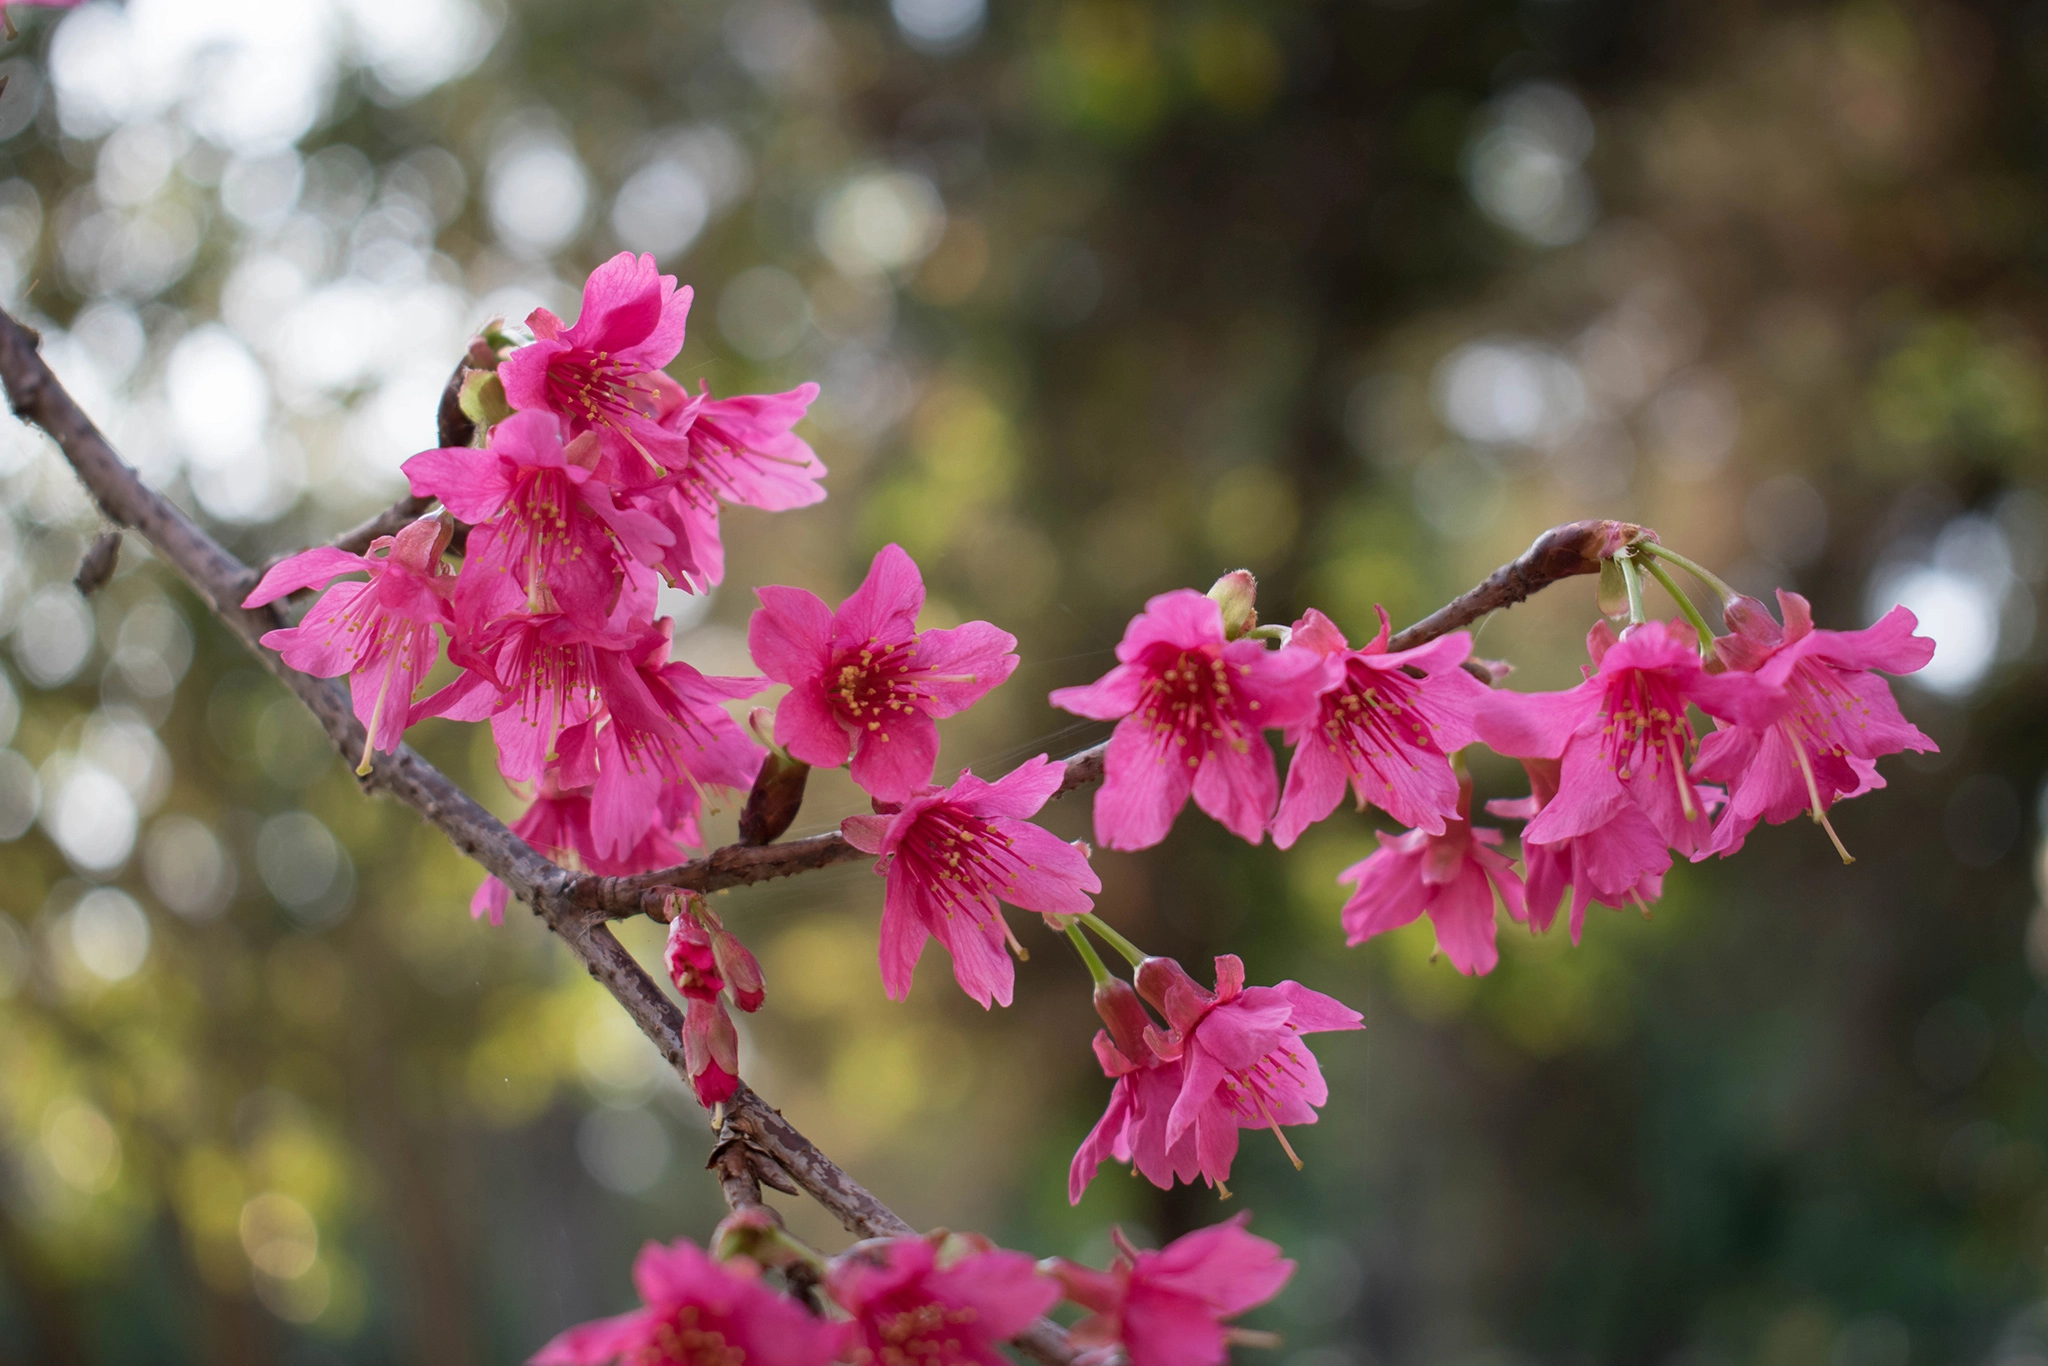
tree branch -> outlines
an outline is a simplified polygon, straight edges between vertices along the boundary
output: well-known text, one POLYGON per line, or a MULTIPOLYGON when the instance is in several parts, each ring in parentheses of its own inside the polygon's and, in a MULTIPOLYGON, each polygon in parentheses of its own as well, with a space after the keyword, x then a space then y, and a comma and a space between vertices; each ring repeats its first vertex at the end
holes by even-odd
MULTIPOLYGON (((51 434, 109 521, 139 531, 215 613, 313 713, 343 756, 360 755, 365 737, 342 685, 293 671, 258 643, 261 635, 288 623, 276 605, 246 610, 238 605, 254 579, 253 573, 127 466, 57 381, 37 352, 38 335, 0 311, 0 377, 15 413, 51 434)), ((578 879, 539 854, 408 746, 393 755, 378 754, 364 788, 386 792, 409 805, 535 910, 687 1081, 680 1009, 603 924, 566 895, 578 879)), ((744 1084, 727 1107, 725 1123, 851 1230, 862 1237, 908 1235, 915 1231, 810 1142, 744 1084)), ((1033 1328, 1025 1349, 1058 1366, 1073 1359, 1060 1334, 1046 1337, 1033 1328)))
POLYGON ((1474 622, 1489 613, 1515 605, 1562 578, 1599 572, 1601 560, 1632 543, 1657 540, 1655 532, 1643 526, 1609 520, 1588 520, 1557 526, 1542 533, 1521 556, 1493 571, 1485 580, 1413 625, 1392 636, 1387 647, 1392 653, 1414 648, 1474 622))

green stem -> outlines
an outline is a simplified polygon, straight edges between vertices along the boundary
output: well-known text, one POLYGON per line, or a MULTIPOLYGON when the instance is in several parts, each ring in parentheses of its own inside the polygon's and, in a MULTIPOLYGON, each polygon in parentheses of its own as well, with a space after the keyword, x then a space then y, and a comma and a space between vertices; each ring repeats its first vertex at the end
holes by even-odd
POLYGON ((1625 550, 1614 557, 1622 572, 1628 601, 1630 625, 1642 625, 1647 619, 1642 593, 1641 570, 1636 564, 1632 553, 1625 550))
POLYGON ((1080 916, 1080 922, 1086 925, 1134 966, 1141 964, 1149 956, 1093 913, 1087 913, 1080 916))
POLYGON ((1109 981, 1111 976, 1096 950, 1077 924, 1067 926, 1066 933, 1089 970, 1093 984, 1100 986, 1109 981))
POLYGON ((1693 560, 1655 541, 1638 542, 1636 548, 1652 555, 1669 561, 1692 575, 1705 585, 1725 603, 1739 596, 1726 582, 1693 560))
POLYGON ((1699 648, 1704 656, 1710 651, 1714 633, 1704 616, 1680 586, 1660 564, 1653 559, 1645 561, 1644 567, 1660 584, 1675 601, 1688 620, 1694 625, 1699 639, 1699 648))

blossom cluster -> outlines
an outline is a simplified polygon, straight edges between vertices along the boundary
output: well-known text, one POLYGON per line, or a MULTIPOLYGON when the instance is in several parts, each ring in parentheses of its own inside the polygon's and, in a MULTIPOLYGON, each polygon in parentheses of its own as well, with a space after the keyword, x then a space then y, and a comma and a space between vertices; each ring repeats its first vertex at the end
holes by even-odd
MULTIPOLYGON (((1071 940, 1094 981, 1097 1059, 1112 1085, 1107 1109, 1072 1158, 1068 1194, 1076 1204, 1105 1160, 1124 1164, 1162 1188, 1203 1180, 1225 1193, 1242 1129, 1269 1129, 1299 1166, 1285 1129, 1315 1122, 1330 1093, 1306 1035, 1362 1029, 1358 1012, 1295 981, 1253 986, 1237 955, 1216 957, 1211 986, 1132 943, 1096 915, 1093 852, 1034 821, 1070 783, 1069 765, 1040 754, 1000 777, 935 782, 940 722, 973 706, 1017 669, 1017 639, 986 621, 925 630, 922 573, 900 546, 883 546, 858 589, 835 607, 802 587, 761 586, 747 634, 756 677, 712 677, 676 658, 658 586, 704 593, 723 579, 722 506, 785 510, 823 499, 823 464, 794 430, 818 390, 717 399, 664 373, 682 347, 691 293, 645 258, 621 253, 591 275, 574 325, 537 309, 526 341, 494 327, 473 346, 461 393, 477 444, 421 452, 404 465, 414 493, 441 508, 358 552, 319 547, 278 563, 246 598, 248 608, 325 587, 298 622, 263 637, 293 669, 348 680, 366 735, 361 772, 425 717, 489 723, 503 777, 532 800, 512 829, 557 861, 606 876, 657 871, 702 844, 706 804, 751 788, 740 829, 751 844, 775 839, 795 815, 810 766, 846 767, 872 809, 840 821, 840 836, 887 880, 877 951, 884 992, 902 1000, 928 941, 940 941, 961 990, 985 1008, 1010 1004, 1021 946, 1002 908, 1020 908, 1071 940), (732 709, 773 686, 783 690, 743 728, 732 709), (1128 961, 1128 981, 1102 965, 1097 940, 1128 961), (449 678, 427 693, 445 641, 449 678)), ((1107 675, 1051 694, 1054 707, 1113 725, 1092 817, 1097 845, 1127 852, 1162 842, 1189 800, 1243 840, 1289 848, 1351 795, 1405 828, 1339 876, 1352 890, 1339 915, 1351 945, 1428 916, 1443 954, 1467 975, 1495 967, 1500 914, 1542 933, 1567 905, 1575 944, 1591 905, 1648 907, 1675 861, 1735 854, 1758 824, 1806 814, 1827 828, 1832 805, 1883 786, 1878 758, 1934 745, 1902 716, 1882 675, 1919 669, 1934 649, 1902 607, 1864 631, 1819 630, 1803 597, 1780 591, 1777 615, 1631 526, 1612 528, 1604 558, 1629 586, 1629 622, 1592 627, 1584 682, 1556 693, 1501 689, 1507 666, 1474 660, 1464 631, 1398 649, 1386 612, 1362 647, 1314 608, 1286 627, 1259 624, 1250 572, 1152 597, 1127 627, 1107 675), (1462 752, 1477 743, 1523 763, 1530 791, 1484 805, 1523 824, 1512 859, 1501 830, 1473 825, 1474 784, 1462 752), (1661 566, 1666 559, 1718 593, 1727 634, 1716 634, 1661 566), (1686 620, 1650 620, 1639 592, 1645 567, 1678 599, 1686 620)), ((764 1286, 749 1254, 716 1260, 683 1242, 641 1257, 642 1311, 562 1335, 536 1361, 982 1362, 1062 1295, 1090 1310, 1074 1339, 1140 1366, 1222 1361, 1228 1317, 1275 1294, 1291 1269, 1275 1248, 1227 1223, 1098 1272, 946 1238, 865 1244, 820 1271, 842 1319, 821 1320, 764 1286)), ((683 1051, 696 1097, 716 1107, 739 1088, 739 1035, 726 1005, 757 1011, 767 996, 759 965, 700 896, 666 896, 667 970, 683 1001, 683 1051)), ((471 911, 501 921, 508 889, 487 879, 471 911)))
POLYGON ((1063 1298, 1089 1311, 1070 1333, 1082 1366, 1121 1360, 1132 1366, 1220 1366, 1231 1342, 1265 1339, 1224 1322, 1274 1298, 1295 1270, 1272 1243, 1246 1232, 1245 1216, 1186 1235, 1161 1250, 1138 1250, 1118 1232, 1114 1265, 1104 1272, 1057 1258, 1041 1263, 968 1234, 869 1240, 810 1270, 831 1300, 831 1316, 815 1315, 771 1287, 763 1263, 815 1262, 814 1256, 771 1227, 743 1240, 714 1237, 713 1248, 744 1240, 760 1258, 739 1251, 721 1262, 686 1240, 645 1246, 633 1269, 642 1308, 565 1331, 532 1357, 532 1366, 674 1366, 741 1361, 777 1366, 1006 1366, 999 1344, 1019 1334, 1063 1298))

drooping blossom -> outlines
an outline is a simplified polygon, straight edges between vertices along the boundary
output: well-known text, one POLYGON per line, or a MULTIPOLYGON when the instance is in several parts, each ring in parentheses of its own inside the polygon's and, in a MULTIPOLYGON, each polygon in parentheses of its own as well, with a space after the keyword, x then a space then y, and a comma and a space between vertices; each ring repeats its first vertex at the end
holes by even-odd
POLYGON ((776 512, 814 504, 826 496, 820 481, 827 472, 812 447, 792 431, 817 395, 818 385, 807 383, 785 393, 712 399, 706 393, 684 399, 661 417, 663 426, 687 435, 687 454, 665 477, 630 496, 632 501, 673 529, 676 550, 687 548, 687 561, 663 564, 672 579, 704 587, 722 582, 725 561, 718 523, 721 502, 776 512))
POLYGON ((1701 778, 1729 784, 1729 807, 1717 826, 1713 849, 1724 856, 1738 850, 1759 820, 1777 824, 1806 812, 1825 827, 1846 861, 1848 855, 1824 815, 1834 802, 1885 786, 1875 760, 1905 750, 1932 752, 1937 745, 1903 717, 1886 681, 1877 672, 1901 674, 1917 671, 1933 656, 1934 641, 1914 634, 1918 621, 1908 609, 1897 605, 1872 627, 1855 631, 1815 630, 1808 601, 1799 594, 1778 590, 1783 628, 1757 599, 1739 598, 1725 613, 1732 634, 1716 639, 1717 652, 1730 669, 1751 676, 1789 698, 1788 709, 1767 724, 1737 723, 1703 737, 1694 773, 1701 778))
MULTIPOLYGON (((1646 908, 1661 896, 1663 876, 1671 864, 1670 850, 1659 833, 1638 808, 1625 804, 1604 826, 1545 845, 1524 836, 1521 842, 1526 919, 1535 933, 1549 931, 1568 887, 1572 893, 1569 927, 1573 944, 1580 942, 1587 907, 1595 902, 1620 910, 1631 904, 1646 908)), ((1560 766, 1557 760, 1524 759, 1532 791, 1527 798, 1489 800, 1486 810, 1497 816, 1531 822, 1557 794, 1560 766)), ((1701 795, 1711 801, 1712 790, 1701 788, 1701 795)))
POLYGON ((729 933, 698 897, 686 896, 671 904, 672 919, 665 949, 665 965, 684 1000, 685 1014, 682 1036, 689 1077, 700 1104, 708 1108, 731 1099, 737 1088, 737 1033, 724 1007, 724 996, 729 990, 740 1009, 751 1012, 761 1006, 765 997, 760 970, 752 955, 729 933))
POLYGON ((310 549, 274 565, 242 603, 245 608, 259 607, 304 588, 322 585, 345 573, 368 572, 368 581, 339 583, 327 588, 296 626, 269 631, 261 639, 294 669, 320 678, 349 674, 354 711, 368 733, 359 773, 367 773, 373 751, 395 752, 411 719, 413 696, 439 656, 433 627, 453 625, 449 597, 455 579, 445 572, 441 557, 452 530, 447 520, 428 516, 408 525, 395 536, 376 538, 362 556, 327 546, 310 549))
POLYGON ((926 787, 889 815, 853 816, 842 822, 842 833, 857 849, 880 856, 875 869, 888 880, 880 937, 880 962, 885 989, 892 1000, 905 999, 926 940, 935 935, 952 955, 956 980, 981 1005, 1011 1004, 1015 969, 1004 947, 1016 943, 1003 919, 999 901, 1041 913, 1074 915, 1088 912, 1101 885, 1084 851, 1028 821, 1060 787, 1066 766, 1041 754, 992 784, 964 771, 950 788, 926 787))
POLYGON ((1275 844, 1288 849, 1305 828, 1334 812, 1348 783, 1360 806, 1377 805, 1403 824, 1437 835, 1456 814, 1459 786, 1447 756, 1474 740, 1474 710, 1489 688, 1461 667, 1472 643, 1467 632, 1454 632, 1411 650, 1387 652, 1392 625, 1381 607, 1379 635, 1361 649, 1351 649, 1336 625, 1313 608, 1293 627, 1291 642, 1333 661, 1339 670, 1320 696, 1316 714, 1286 729, 1286 740, 1295 747, 1273 826, 1275 844))
POLYGON ((1506 858, 1493 848, 1503 839, 1499 830, 1472 827, 1469 819, 1471 788, 1469 778, 1461 783, 1456 816, 1441 835, 1413 829, 1397 836, 1376 831, 1380 849, 1340 873, 1338 880, 1356 887, 1341 912, 1348 944, 1355 946, 1380 933, 1402 927, 1428 914, 1440 946, 1460 973, 1470 975, 1489 973, 1497 962, 1495 894, 1517 922, 1526 918, 1523 884, 1506 858))
POLYGON ((930 781, 939 748, 935 720, 961 712, 1007 678, 1018 663, 1015 637, 985 622, 918 632, 915 623, 926 594, 917 566, 900 547, 890 543, 875 556, 866 579, 836 612, 807 590, 777 586, 756 589, 762 604, 749 621, 749 645, 755 664, 772 680, 792 685, 776 707, 775 742, 797 758, 820 768, 851 762, 851 777, 870 796, 886 802, 904 802, 930 781))
POLYGON ((1052 705, 1091 719, 1118 721, 1106 755, 1105 781, 1094 805, 1097 840, 1113 849, 1136 850, 1162 841, 1191 793, 1198 807, 1253 844, 1261 841, 1278 794, 1277 770, 1263 730, 1296 725, 1314 716, 1318 695, 1335 670, 1313 651, 1287 646, 1272 650, 1257 639, 1226 640, 1222 610, 1216 601, 1188 588, 1155 596, 1129 625, 1116 651, 1119 664, 1093 684, 1053 691, 1052 705))
POLYGON ((1559 693, 1491 692, 1476 712, 1479 739, 1498 752, 1515 758, 1561 759, 1558 791, 1524 831, 1524 838, 1546 845, 1601 829, 1629 804, 1640 810, 1668 845, 1689 856, 1701 856, 1712 843, 1712 796, 1701 793, 1689 771, 1695 738, 1686 705, 1695 704, 1712 717, 1765 727, 1783 707, 1782 693, 1743 673, 1709 674, 1701 668, 1693 629, 1683 622, 1650 621, 1630 628, 1619 640, 1603 620, 1590 631, 1587 644, 1594 665, 1584 683, 1559 693))
POLYGON ((637 1257, 632 1274, 643 1306, 625 1314, 580 1325, 557 1336, 530 1359, 531 1366, 736 1366, 826 1366, 837 1358, 845 1330, 814 1316, 795 1300, 763 1283, 756 1263, 744 1258, 718 1263, 685 1239, 665 1245, 649 1242, 637 1257))
MULTIPOLYGON (((1192 1135, 1196 1170, 1209 1182, 1220 1186, 1227 1180, 1242 1128, 1270 1129, 1293 1159, 1281 1126, 1314 1123, 1329 1094, 1316 1059, 1301 1038, 1306 1033, 1363 1028, 1362 1017, 1338 1001, 1288 980, 1273 987, 1245 987, 1243 963, 1234 954, 1215 958, 1216 991, 1200 988, 1175 961, 1150 957, 1137 970, 1137 989, 1167 1019, 1168 1029, 1147 1026, 1143 1042, 1161 1061, 1181 1063, 1178 1090, 1161 1129, 1150 1129, 1151 1111, 1134 1104, 1126 1140, 1135 1153, 1142 1146, 1148 1159, 1138 1170, 1178 1170, 1187 1153, 1179 1145, 1192 1135)), ((1128 1100, 1141 1102, 1140 1085, 1134 1082, 1128 1100)))
POLYGON ((550 411, 518 412, 492 427, 488 448, 442 448, 415 454, 403 467, 415 495, 437 497, 456 517, 473 526, 464 559, 465 589, 485 591, 495 599, 488 613, 559 610, 586 622, 602 621, 612 610, 620 584, 614 543, 633 559, 651 566, 661 563, 676 534, 648 513, 616 505, 613 489, 600 472, 602 456, 597 435, 585 432, 564 444, 563 422, 550 411))
POLYGON ((1135 1249, 1118 1228, 1112 1234, 1119 1255, 1106 1273, 1058 1258, 1047 1264, 1065 1287, 1066 1297, 1093 1312, 1070 1330, 1070 1340, 1079 1346, 1101 1349, 1082 1359, 1090 1363, 1112 1359, 1108 1348, 1121 1347, 1131 1366, 1222 1366, 1232 1340, 1272 1341, 1228 1327, 1223 1321, 1270 1301, 1288 1282, 1296 1264, 1282 1257, 1277 1245, 1247 1233, 1248 1214, 1190 1233, 1157 1251, 1135 1249))
POLYGON ((619 464, 624 482, 633 485, 652 482, 686 455, 686 435, 663 426, 659 416, 681 396, 681 386, 661 372, 682 349, 692 290, 676 287, 675 277, 658 274, 653 256, 621 252, 597 268, 587 279, 577 322, 571 326, 543 307, 526 319, 537 340, 510 353, 497 369, 508 401, 515 410, 546 410, 568 420, 573 432, 596 431, 619 464))
POLYGON ((1109 1105, 1072 1158, 1069 1175, 1069 1203, 1077 1205, 1103 1161, 1126 1162, 1161 1189, 1170 1189, 1176 1181, 1192 1184, 1203 1172, 1193 1130, 1185 1130, 1170 1144, 1166 1138, 1166 1122, 1180 1094, 1185 1068, 1183 1057, 1161 1058, 1146 1040, 1147 1029, 1157 1028, 1131 984, 1112 977, 1096 987, 1093 1002, 1106 1027, 1096 1035, 1092 1045, 1105 1074, 1114 1081, 1109 1105))
POLYGON ((876 1239, 857 1244, 827 1264, 824 1289, 854 1318, 844 1358, 855 1366, 1010 1366, 999 1344, 1021 1332, 1062 1297, 1060 1283, 1040 1271, 1030 1256, 993 1247, 984 1239, 940 1233, 924 1237, 876 1239))
MULTIPOLYGON (((600 851, 592 820, 592 792, 588 786, 563 788, 553 768, 543 771, 534 800, 509 828, 538 852, 551 859, 601 876, 622 876, 678 864, 704 841, 698 825, 698 793, 680 784, 663 789, 660 805, 641 812, 638 840, 614 858, 600 851)), ((488 915, 493 925, 501 925, 510 899, 509 889, 493 875, 481 882, 469 907, 473 919, 488 915)))

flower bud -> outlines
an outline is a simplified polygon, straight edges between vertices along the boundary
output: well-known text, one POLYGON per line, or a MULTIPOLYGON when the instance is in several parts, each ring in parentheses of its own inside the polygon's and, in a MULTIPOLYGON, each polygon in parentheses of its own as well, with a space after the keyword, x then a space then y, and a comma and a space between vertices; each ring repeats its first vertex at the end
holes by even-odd
POLYGON ((729 1101, 738 1089, 736 1031, 720 1000, 714 994, 706 999, 691 995, 686 998, 683 1037, 686 1065, 692 1086, 701 1104, 707 1108, 729 1101))
POLYGON ((714 1001, 724 986, 709 932, 694 914, 679 913, 671 923, 665 951, 665 963, 678 990, 692 1000, 714 1001))
POLYGON ((1167 1016, 1169 1024, 1178 1029, 1193 1021, 1214 999, 1213 994, 1199 986, 1176 960, 1156 956, 1145 958, 1136 971, 1137 990, 1147 1002, 1167 1016))
POLYGON ((739 842, 744 845, 757 846, 769 844, 787 830, 800 811, 811 766, 772 747, 764 760, 739 816, 739 842))
POLYGON ((1152 1022, 1137 992, 1130 983, 1117 978, 1110 978, 1095 986, 1093 1000, 1094 1006, 1119 1051, 1129 1060, 1143 1061, 1146 1050, 1144 1039, 1145 1030, 1152 1022))
POLYGON ((765 998, 765 982, 757 961, 739 940, 715 921, 710 933, 711 948, 718 970, 738 1007, 745 1012, 751 1013, 759 1009, 765 998))
POLYGON ((1241 569, 1225 574, 1216 581, 1205 595, 1221 607, 1226 639, 1234 640, 1244 637, 1258 625, 1255 603, 1257 586, 1255 577, 1249 570, 1241 569))

